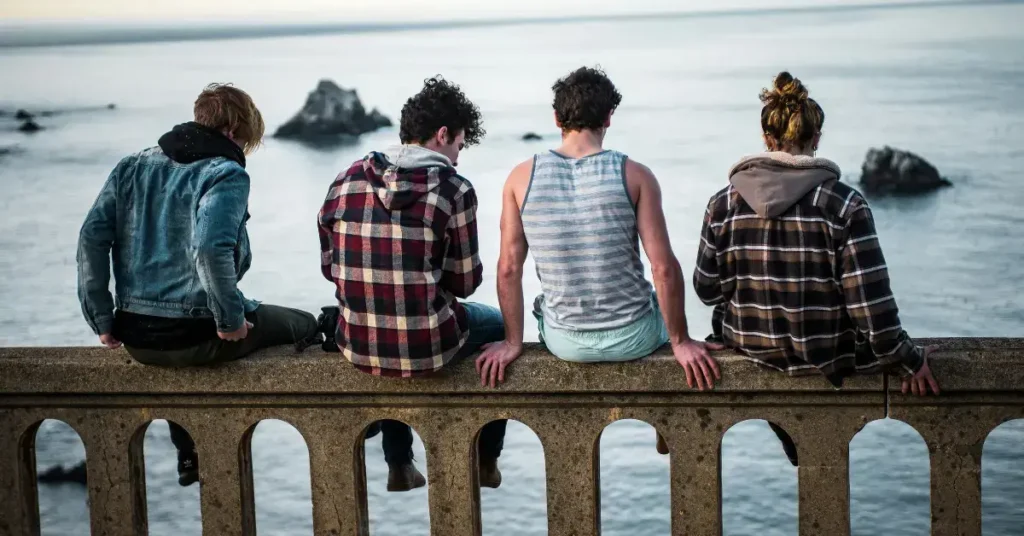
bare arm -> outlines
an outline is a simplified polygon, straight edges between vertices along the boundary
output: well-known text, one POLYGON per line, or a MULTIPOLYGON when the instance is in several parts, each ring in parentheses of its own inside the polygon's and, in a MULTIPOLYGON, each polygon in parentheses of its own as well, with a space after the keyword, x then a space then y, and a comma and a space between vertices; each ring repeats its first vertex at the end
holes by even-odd
MULTIPOLYGON (((695 384, 701 389, 714 386, 714 378, 720 377, 717 363, 708 355, 706 345, 695 341, 689 337, 685 309, 685 288, 680 265, 672 250, 663 210, 660 186, 653 174, 647 167, 632 161, 626 161, 627 186, 635 202, 638 233, 650 263, 659 305, 665 322, 673 352, 686 371, 688 383, 692 388, 695 384)), ((713 349, 720 349, 718 345, 709 345, 713 349)))
POLYGON ((493 388, 499 382, 504 382, 504 368, 521 355, 523 347, 524 317, 524 302, 522 281, 524 264, 527 256, 528 248, 520 213, 523 198, 530 179, 533 161, 527 161, 514 168, 506 182, 502 195, 501 242, 497 276, 497 287, 499 302, 505 325, 505 340, 485 348, 476 363, 482 384, 490 383, 493 388))

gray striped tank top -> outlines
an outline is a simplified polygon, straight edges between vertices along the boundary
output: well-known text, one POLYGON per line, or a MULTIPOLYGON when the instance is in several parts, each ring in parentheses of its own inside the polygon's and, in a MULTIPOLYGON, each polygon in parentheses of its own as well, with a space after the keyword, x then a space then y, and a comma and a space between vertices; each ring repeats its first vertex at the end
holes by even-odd
POLYGON ((578 159, 571 159, 553 151, 534 156, 532 176, 521 211, 526 239, 534 257, 544 297, 538 301, 544 317, 545 327, 578 331, 606 330, 625 326, 637 320, 650 311, 652 288, 644 276, 644 268, 641 261, 635 211, 626 188, 625 175, 626 155, 613 151, 605 151, 578 159))

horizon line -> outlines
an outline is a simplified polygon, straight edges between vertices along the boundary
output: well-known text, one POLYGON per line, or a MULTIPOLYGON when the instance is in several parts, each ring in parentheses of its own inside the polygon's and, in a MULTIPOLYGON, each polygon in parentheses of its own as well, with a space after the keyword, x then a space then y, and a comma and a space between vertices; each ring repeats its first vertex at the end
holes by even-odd
MULTIPOLYGON (((685 19, 739 17, 757 15, 777 16, 782 15, 945 7, 975 7, 979 6, 1024 4, 1024 0, 927 0, 821 6, 804 6, 724 10, 656 12, 625 14, 573 15, 546 17, 525 17, 501 19, 461 19, 415 22, 411 21, 390 23, 376 22, 354 23, 217 23, 202 26, 156 27, 149 25, 122 21, 94 21, 91 28, 78 29, 62 35, 46 34, 46 27, 55 21, 27 23, 35 28, 16 27, 0 34, 0 48, 30 48, 64 46, 101 45, 219 40, 258 39, 295 36, 416 31, 443 29, 457 29, 619 21, 639 21, 657 19, 685 19)), ((0 28, 4 27, 4 21, 0 21, 0 28)))

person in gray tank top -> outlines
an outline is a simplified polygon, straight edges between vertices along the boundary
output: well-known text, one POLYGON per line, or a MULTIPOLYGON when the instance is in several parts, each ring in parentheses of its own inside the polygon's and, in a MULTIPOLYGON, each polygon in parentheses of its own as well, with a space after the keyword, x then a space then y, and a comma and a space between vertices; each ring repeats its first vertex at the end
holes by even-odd
POLYGON ((690 339, 684 309, 684 285, 680 265, 672 252, 662 208, 659 184, 649 169, 621 153, 603 148, 603 139, 622 97, 602 70, 584 67, 557 81, 553 88, 555 119, 562 132, 562 144, 558 149, 539 154, 515 167, 504 186, 498 278, 499 300, 506 327, 506 339, 488 346, 475 362, 482 382, 494 386, 504 380, 505 368, 522 354, 524 325, 523 268, 528 249, 532 249, 543 293, 533 304, 542 338, 549 350, 561 359, 579 362, 624 361, 642 358, 669 342, 676 358, 685 371, 689 387, 712 388, 720 374, 717 362, 707 353, 724 347, 690 339), (654 287, 645 277, 640 250, 641 241, 651 265, 654 287))

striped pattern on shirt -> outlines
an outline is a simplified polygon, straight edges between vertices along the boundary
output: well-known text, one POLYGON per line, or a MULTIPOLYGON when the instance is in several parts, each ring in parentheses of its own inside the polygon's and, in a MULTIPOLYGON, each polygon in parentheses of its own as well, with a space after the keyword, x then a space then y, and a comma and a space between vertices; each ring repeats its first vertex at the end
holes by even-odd
POLYGON ((635 321, 650 311, 652 287, 644 277, 644 268, 641 260, 635 210, 626 188, 625 177, 626 155, 613 151, 605 151, 574 160, 552 151, 535 156, 530 184, 521 209, 522 221, 527 241, 534 257, 543 293, 540 303, 546 327, 577 331, 592 331, 619 328, 635 321))
POLYGON ((795 375, 820 371, 837 387, 851 374, 898 370, 908 375, 917 371, 923 364, 923 354, 902 328, 871 211, 865 199, 852 187, 832 179, 815 188, 779 217, 767 219, 759 217, 730 184, 710 199, 705 216, 693 282, 698 295, 705 304, 714 306, 712 338, 725 342, 759 364, 795 375))

